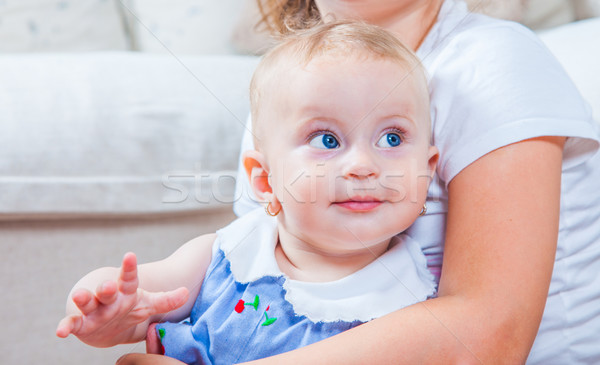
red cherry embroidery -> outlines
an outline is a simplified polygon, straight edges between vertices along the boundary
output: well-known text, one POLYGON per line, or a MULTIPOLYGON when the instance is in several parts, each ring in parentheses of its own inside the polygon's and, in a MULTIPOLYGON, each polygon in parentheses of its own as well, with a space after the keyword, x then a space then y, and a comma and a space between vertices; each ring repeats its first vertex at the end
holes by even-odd
MULTIPOLYGON (((234 309, 237 313, 242 313, 244 310, 246 305, 250 305, 250 306, 254 307, 255 310, 258 310, 259 303, 260 303, 259 297, 260 296, 256 295, 253 302, 244 302, 244 300, 240 299, 237 303, 234 309)), ((264 312, 265 317, 265 321, 260 325, 264 326, 268 326, 274 323, 277 319, 276 317, 269 317, 268 313, 266 312, 270 310, 270 305, 268 305, 264 312)))
POLYGON ((252 306, 256 310, 258 310, 259 302, 260 302, 259 297, 260 296, 256 295, 253 302, 245 302, 241 299, 239 300, 234 309, 238 313, 242 313, 242 310, 243 312, 245 306, 248 305, 252 306))
POLYGON ((159 350, 161 355, 165 355, 165 349, 163 343, 162 345, 162 340, 164 337, 166 333, 165 329, 162 328, 158 330, 159 336, 160 346, 160 350, 159 350))
POLYGON ((239 300, 235 307, 235 311, 238 313, 242 313, 245 307, 245 304, 243 300, 239 300))

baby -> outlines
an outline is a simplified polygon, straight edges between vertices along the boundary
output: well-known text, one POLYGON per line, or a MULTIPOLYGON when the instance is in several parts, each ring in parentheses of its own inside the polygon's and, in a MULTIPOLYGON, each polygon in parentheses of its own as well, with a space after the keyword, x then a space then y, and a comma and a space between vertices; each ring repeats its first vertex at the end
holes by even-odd
POLYGON ((235 363, 266 357, 308 345, 399 309, 420 302, 435 294, 435 283, 418 244, 403 233, 425 211, 425 199, 438 157, 437 149, 430 145, 430 115, 427 82, 418 59, 390 33, 373 26, 349 22, 332 22, 286 38, 262 59, 251 82, 251 109, 256 150, 245 153, 242 159, 254 193, 266 206, 240 218, 218 232, 193 239, 164 260, 137 266, 135 255, 125 254, 121 268, 104 268, 91 272, 76 284, 68 302, 67 315, 57 327, 57 336, 64 337, 71 333, 90 345, 102 347, 147 339, 148 352, 160 352, 188 363, 235 363))

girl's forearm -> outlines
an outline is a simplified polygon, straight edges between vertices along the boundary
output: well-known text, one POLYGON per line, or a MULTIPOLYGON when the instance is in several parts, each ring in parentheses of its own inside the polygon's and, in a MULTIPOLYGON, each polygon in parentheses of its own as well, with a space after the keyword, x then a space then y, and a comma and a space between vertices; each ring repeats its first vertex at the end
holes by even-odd
MULTIPOLYGON (((481 341, 481 337, 491 330, 489 321, 469 314, 485 312, 465 305, 463 300, 452 297, 443 297, 416 304, 322 341, 300 349, 250 363, 255 364, 328 364, 335 363, 354 364, 377 363, 409 364, 422 363, 447 363, 476 364, 487 363, 498 350, 493 348, 498 342, 491 340, 481 341)), ((515 359, 514 363, 524 362, 515 359)))

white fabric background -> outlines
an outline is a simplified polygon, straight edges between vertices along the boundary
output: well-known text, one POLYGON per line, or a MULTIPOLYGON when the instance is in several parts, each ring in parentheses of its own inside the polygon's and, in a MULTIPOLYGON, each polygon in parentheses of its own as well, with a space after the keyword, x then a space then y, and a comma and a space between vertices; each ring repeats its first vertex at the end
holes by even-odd
POLYGON ((128 41, 118 2, 114 0, 1 0, 0 4, 0 52, 15 52, 80 51, 117 50, 124 50, 128 48, 128 41))
POLYGON ((600 17, 594 18, 564 25, 555 29, 537 32, 541 39, 557 58, 574 82, 584 98, 592 107, 594 119, 600 123, 600 17))

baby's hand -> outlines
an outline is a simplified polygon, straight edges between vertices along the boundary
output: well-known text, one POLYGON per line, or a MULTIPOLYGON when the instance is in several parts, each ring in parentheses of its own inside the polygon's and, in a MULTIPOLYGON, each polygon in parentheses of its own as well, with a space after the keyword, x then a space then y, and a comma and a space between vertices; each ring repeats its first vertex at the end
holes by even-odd
POLYGON ((95 293, 85 289, 76 289, 72 295, 72 300, 81 313, 69 315, 61 320, 56 331, 58 337, 65 338, 70 334, 77 336, 80 340, 90 345, 98 347, 107 347, 122 343, 134 342, 142 340, 149 322, 149 318, 154 315, 171 311, 180 307, 186 303, 189 294, 187 288, 180 288, 172 291, 159 293, 149 292, 138 287, 137 260, 133 253, 129 253, 124 256, 118 280, 116 281, 107 281, 98 286, 95 293))

